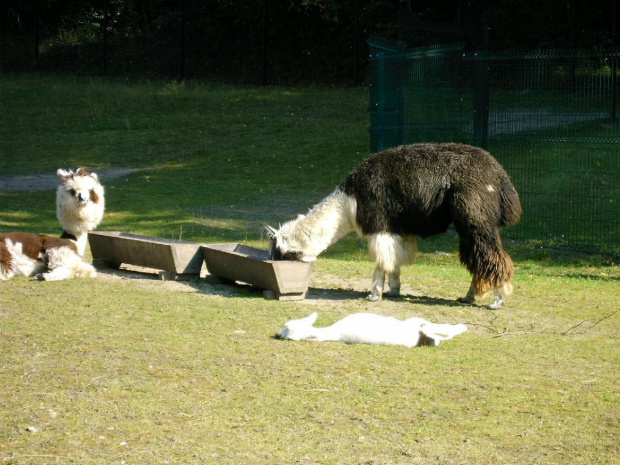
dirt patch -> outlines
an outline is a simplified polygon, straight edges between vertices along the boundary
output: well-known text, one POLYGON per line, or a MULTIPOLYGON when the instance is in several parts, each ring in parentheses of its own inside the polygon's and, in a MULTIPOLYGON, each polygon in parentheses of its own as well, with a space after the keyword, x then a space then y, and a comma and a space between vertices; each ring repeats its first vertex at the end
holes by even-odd
MULTIPOLYGON (((33 191, 52 190, 56 189, 59 184, 59 177, 56 175, 27 175, 23 176, 0 177, 0 190, 16 190, 33 191)), ((120 177, 139 171, 139 169, 127 168, 108 168, 95 171, 102 183, 105 183, 106 179, 112 179, 120 177)))
MULTIPOLYGON (((461 307, 456 300, 425 296, 420 292, 403 283, 400 297, 387 297, 378 302, 368 302, 366 298, 369 292, 370 279, 342 279, 329 275, 315 275, 311 282, 307 298, 292 302, 298 305, 309 307, 309 311, 319 308, 325 309, 329 312, 348 313, 352 311, 380 313, 398 315, 406 315, 407 306, 403 307, 403 303, 423 305, 428 308, 442 308, 447 311, 454 307, 461 307)), ((130 265, 122 265, 120 269, 99 268, 97 278, 105 281, 139 287, 154 292, 173 292, 196 293, 206 297, 236 298, 242 293, 254 295, 258 298, 263 299, 262 290, 241 283, 227 284, 208 274, 204 266, 199 278, 188 281, 162 281, 158 270, 130 265)))

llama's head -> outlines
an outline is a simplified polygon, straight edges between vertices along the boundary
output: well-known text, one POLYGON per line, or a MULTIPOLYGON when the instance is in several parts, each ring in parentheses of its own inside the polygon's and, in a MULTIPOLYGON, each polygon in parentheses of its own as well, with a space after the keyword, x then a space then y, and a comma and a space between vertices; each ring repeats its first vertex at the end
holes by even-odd
MULTIPOLYGON (((304 233, 296 226, 299 220, 305 218, 302 214, 297 219, 286 223, 277 230, 270 226, 265 226, 263 232, 271 240, 269 251, 271 260, 280 260, 301 261, 308 262, 313 261, 317 258, 306 254, 304 244, 303 237, 298 237, 304 233)), ((310 237, 305 237, 306 240, 310 237)))
POLYGON ((95 173, 90 173, 84 168, 78 168, 75 173, 71 170, 67 171, 60 169, 56 172, 60 178, 60 184, 57 189, 57 216, 65 231, 77 236, 93 230, 102 222, 105 207, 104 198, 104 189, 95 173))
POLYGON ((297 341, 302 340, 310 339, 313 332, 313 325, 317 318, 318 314, 315 312, 305 318, 290 321, 286 323, 285 328, 276 334, 276 337, 280 339, 288 339, 297 341))

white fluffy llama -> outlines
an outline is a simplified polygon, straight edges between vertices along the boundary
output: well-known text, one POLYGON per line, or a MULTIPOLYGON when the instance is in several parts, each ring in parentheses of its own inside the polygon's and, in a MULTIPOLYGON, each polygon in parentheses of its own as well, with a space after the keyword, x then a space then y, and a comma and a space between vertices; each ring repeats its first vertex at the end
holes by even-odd
POLYGON ((40 280, 55 281, 78 277, 96 277, 96 272, 93 266, 83 260, 89 232, 95 229, 103 219, 104 211, 104 189, 95 173, 89 173, 85 168, 78 168, 76 172, 59 169, 60 184, 56 194, 57 216, 63 228, 63 233, 60 238, 21 232, 12 232, 0 234, 0 280, 5 280, 15 276, 33 276, 40 280))
POLYGON ((442 340, 450 339, 466 331, 468 326, 461 324, 435 324, 421 318, 411 318, 404 321, 391 317, 367 313, 358 313, 349 315, 328 327, 318 328, 313 326, 318 316, 316 312, 307 317, 287 322, 284 329, 277 333, 276 337, 283 339, 319 341, 338 341, 348 343, 359 343, 383 345, 396 345, 409 347, 430 346, 438 346, 442 340))

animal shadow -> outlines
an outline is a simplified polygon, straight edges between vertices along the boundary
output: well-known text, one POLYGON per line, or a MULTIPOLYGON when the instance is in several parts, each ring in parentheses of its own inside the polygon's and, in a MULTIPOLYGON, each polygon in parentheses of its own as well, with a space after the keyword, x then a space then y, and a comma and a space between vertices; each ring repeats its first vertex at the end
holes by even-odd
MULTIPOLYGON (((331 289, 311 287, 308 293, 307 299, 316 301, 325 300, 334 301, 357 300, 365 300, 368 295, 368 291, 360 291, 349 289, 331 289)), ((392 296, 384 294, 383 299, 387 301, 402 302, 407 302, 430 306, 446 306, 459 307, 464 306, 455 299, 449 299, 434 297, 415 295, 402 294, 398 296, 392 296)), ((372 301, 368 303, 372 306, 372 301)))

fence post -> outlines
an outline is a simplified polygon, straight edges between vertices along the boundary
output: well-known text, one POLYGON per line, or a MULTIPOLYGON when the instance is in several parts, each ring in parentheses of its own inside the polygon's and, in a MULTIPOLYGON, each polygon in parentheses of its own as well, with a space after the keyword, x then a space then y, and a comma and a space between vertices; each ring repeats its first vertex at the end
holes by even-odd
POLYGON ((39 21, 39 1, 37 0, 35 2, 35 33, 34 56, 34 69, 36 73, 38 71, 39 49, 39 30, 40 26, 39 21))
POLYGON ((180 33, 181 37, 180 38, 180 81, 182 82, 185 78, 185 4, 184 0, 181 0, 180 5, 180 20, 181 24, 180 33))
POLYGON ((383 57, 379 57, 378 62, 377 83, 376 81, 377 91, 376 111, 379 118, 379 129, 375 134, 375 136, 371 142, 371 152, 373 153, 382 151, 385 147, 384 140, 384 131, 382 127, 385 123, 384 118, 386 107, 386 93, 385 70, 385 61, 383 57))
POLYGON ((267 0, 263 0, 262 11, 263 15, 263 19, 262 42, 262 55, 261 59, 262 67, 261 85, 266 87, 267 81, 267 24, 268 26, 267 15, 268 9, 267 0))
POLYGON ((355 0, 354 7, 354 15, 353 22, 354 20, 353 37, 353 86, 356 86, 358 81, 357 76, 358 47, 358 0, 355 0))
POLYGON ((397 70, 396 87, 395 91, 396 93, 396 114, 397 136, 397 145, 403 145, 404 141, 405 125, 404 115, 405 111, 404 82, 404 67, 406 63, 406 59, 399 59, 395 66, 397 70))
POLYGON ((489 28, 485 25, 484 32, 484 50, 476 53, 475 69, 474 98, 474 119, 473 123, 474 139, 474 145, 484 149, 488 149, 488 131, 489 109, 489 60, 488 56, 489 40, 489 28))
POLYGON ((612 97, 611 122, 613 125, 616 121, 617 105, 617 90, 616 83, 617 79, 616 77, 618 69, 617 40, 617 16, 618 12, 617 7, 617 0, 613 0, 613 6, 612 21, 613 25, 612 36, 612 47, 615 54, 614 58, 612 59, 611 74, 612 97))

